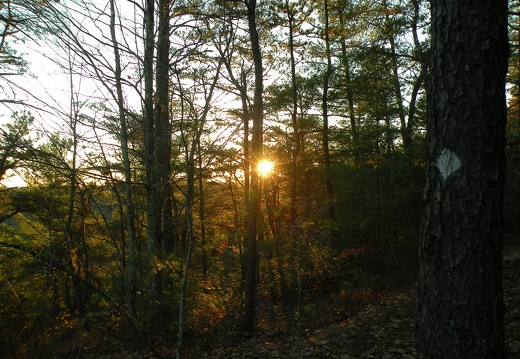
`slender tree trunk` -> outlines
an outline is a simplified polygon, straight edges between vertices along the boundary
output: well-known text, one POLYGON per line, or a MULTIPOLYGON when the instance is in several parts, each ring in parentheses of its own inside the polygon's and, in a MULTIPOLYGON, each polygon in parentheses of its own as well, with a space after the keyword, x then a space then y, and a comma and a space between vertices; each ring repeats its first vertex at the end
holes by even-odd
MULTIPOLYGON (((193 160, 193 155, 190 153, 186 153, 186 158, 187 162, 186 166, 187 181, 185 205, 186 226, 187 238, 187 248, 181 284, 181 288, 179 308, 179 320, 178 331, 179 329, 177 348, 177 359, 181 359, 183 354, 184 341, 185 321, 186 294, 186 290, 189 277, 189 272, 192 254, 195 243, 195 237, 193 233, 193 207, 195 178, 195 168, 193 160)), ((189 146, 185 146, 187 151, 189 146)))
POLYGON ((446 0, 431 2, 432 36, 431 89, 429 94, 428 161, 420 245, 420 270, 416 324, 417 358, 505 358, 503 319, 502 276, 502 248, 503 242, 502 221, 505 156, 504 152, 506 113, 505 80, 508 54, 507 15, 507 1, 446 0))
POLYGON ((324 158, 325 172, 326 177, 325 181, 328 198, 328 218, 332 220, 336 220, 335 197, 331 176, 332 176, 331 169, 332 171, 329 143, 328 99, 329 83, 332 72, 332 64, 330 44, 329 9, 328 0, 324 0, 324 7, 325 27, 324 31, 325 35, 326 58, 327 64, 323 80, 322 107, 323 127, 322 132, 322 142, 324 158))
MULTIPOLYGON (((401 88, 401 83, 399 77, 399 71, 398 56, 395 41, 394 31, 393 28, 394 26, 391 22, 389 11, 385 11, 385 30, 387 35, 387 39, 390 45, 390 60, 392 69, 394 92, 396 99, 396 103, 398 107, 398 113, 400 121, 400 125, 401 135, 404 147, 407 148, 411 146, 411 139, 407 130, 406 120, 406 116, 403 101, 404 101, 401 88)), ((383 0, 383 5, 386 10, 388 5, 386 0, 383 0)))
POLYGON ((123 161, 125 202, 126 214, 125 218, 127 241, 128 242, 127 249, 127 271, 125 283, 129 315, 133 318, 135 314, 136 284, 136 274, 137 270, 136 253, 135 213, 133 202, 131 165, 129 156, 127 123, 121 79, 121 62, 118 42, 116 36, 115 28, 116 12, 114 0, 110 0, 110 27, 114 53, 115 68, 114 73, 116 84, 116 90, 119 120, 120 126, 121 152, 123 161))
POLYGON ((291 77, 292 89, 291 93, 292 97, 292 105, 291 120, 293 135, 293 143, 291 157, 291 163, 290 202, 290 214, 291 232, 294 232, 296 224, 297 180, 296 178, 297 174, 297 163, 300 150, 300 139, 297 120, 298 106, 298 93, 296 71, 294 36, 294 14, 290 13, 288 14, 289 42, 290 60, 291 68, 291 77))
POLYGON ((409 139, 408 148, 410 148, 413 144, 413 138, 412 136, 415 123, 415 117, 418 95, 425 82, 425 79, 427 75, 427 63, 419 37, 418 31, 419 13, 421 0, 413 0, 412 2, 414 10, 412 25, 412 33, 414 45, 414 53, 415 53, 420 66, 420 72, 413 85, 408 111, 408 119, 405 129, 406 133, 405 137, 409 139))
POLYGON ((159 239, 160 213, 157 195, 157 179, 155 163, 155 130, 154 107, 154 62, 155 30, 155 20, 154 16, 155 8, 155 0, 146 0, 145 17, 145 35, 144 74, 144 120, 146 183, 147 200, 146 209, 147 270, 148 280, 148 301, 152 312, 156 312, 158 307, 158 278, 156 270, 156 263, 159 246, 159 239))
POLYGON ((359 144, 357 124, 355 113, 354 97, 351 72, 350 65, 347 54, 347 49, 346 38, 343 38, 341 43, 343 68, 345 79, 345 83, 347 94, 348 110, 349 118, 351 129, 351 141, 352 139, 354 157, 357 158, 358 156, 358 148, 359 144))
MULTIPOLYGON (((250 198, 251 168, 251 162, 250 160, 251 156, 250 141, 249 137, 250 133, 250 122, 251 116, 245 84, 246 84, 246 78, 245 73, 243 70, 241 74, 242 79, 241 84, 245 86, 240 87, 242 110, 243 132, 243 148, 244 158, 243 162, 244 178, 244 195, 243 199, 244 203, 244 208, 246 208, 246 214, 242 219, 244 228, 247 230, 248 226, 248 215, 250 198)), ((248 264, 247 263, 248 258, 242 248, 247 247, 247 237, 245 237, 244 246, 240 246, 241 257, 241 307, 240 305, 241 311, 244 309, 246 280, 248 264)))
POLYGON ((244 87, 241 87, 241 100, 242 108, 243 134, 243 147, 244 159, 243 163, 244 175, 244 189, 245 193, 244 200, 245 207, 248 208, 249 204, 249 197, 251 177, 251 157, 250 138, 249 140, 250 132, 250 123, 251 115, 248 103, 246 85, 247 81, 245 77, 245 73, 242 73, 243 77, 243 81, 244 87))
POLYGON ((205 207, 204 176, 203 161, 202 152, 202 148, 200 140, 197 145, 198 165, 198 176, 199 198, 199 210, 198 212, 200 224, 200 238, 202 250, 202 275, 204 280, 208 279, 207 278, 208 270, 208 262, 206 246, 207 242, 206 235, 206 218, 205 207))
POLYGON ((351 138, 354 158, 357 160, 359 156, 358 146, 359 146, 357 123, 355 113, 354 93, 352 83, 352 73, 347 51, 347 38, 345 26, 347 21, 346 18, 345 9, 339 12, 341 30, 340 28, 341 52, 341 61, 343 69, 347 98, 348 112, 351 130, 351 138))
POLYGON ((253 332, 255 320, 254 312, 256 301, 256 280, 258 264, 257 251, 257 226, 260 203, 261 188, 258 174, 256 166, 262 156, 263 146, 262 140, 263 124, 263 100, 262 96, 263 86, 263 71, 262 58, 256 22, 256 0, 250 0, 246 2, 248 19, 248 25, 254 63, 255 75, 255 86, 252 119, 253 117, 252 140, 251 147, 252 151, 250 160, 251 166, 251 177, 248 210, 247 237, 245 247, 246 269, 245 306, 242 327, 243 332, 251 334, 253 332))
MULTIPOLYGON (((81 277, 81 259, 78 255, 78 249, 79 245, 78 241, 80 234, 79 232, 80 228, 76 228, 75 224, 76 218, 75 207, 77 206, 76 197, 78 188, 77 183, 78 132, 77 131, 80 109, 80 103, 74 89, 74 66, 72 54, 69 52, 68 66, 70 86, 70 100, 69 104, 70 108, 69 119, 69 125, 72 135, 72 144, 71 163, 68 169, 69 191, 68 208, 63 230, 64 240, 66 244, 68 252, 68 259, 70 270, 81 277)), ((69 309, 77 314, 82 318, 85 314, 85 303, 83 300, 83 293, 82 282, 73 276, 71 279, 73 294, 73 302, 69 309)), ((64 157, 63 161, 67 161, 64 157)))
MULTIPOLYGON (((292 136, 291 156, 290 167, 290 240, 296 242, 297 230, 297 193, 298 189, 297 185, 298 159, 301 150, 300 137, 298 123, 298 85, 296 73, 295 46, 294 42, 295 20, 295 14, 291 12, 287 2, 288 18, 289 40, 290 63, 291 71, 291 82, 292 110, 291 114, 292 136)), ((286 277, 282 258, 281 257, 281 239, 279 234, 275 234, 276 251, 276 255, 280 280, 281 297, 283 305, 287 302, 289 295, 288 289, 285 277, 286 277)))

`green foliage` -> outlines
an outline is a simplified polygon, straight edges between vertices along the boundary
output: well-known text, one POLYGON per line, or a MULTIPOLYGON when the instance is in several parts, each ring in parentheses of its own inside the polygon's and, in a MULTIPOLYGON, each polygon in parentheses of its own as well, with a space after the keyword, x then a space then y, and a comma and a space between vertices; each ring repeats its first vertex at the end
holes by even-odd
POLYGON ((3 180, 8 170, 13 170, 24 163, 30 157, 33 143, 35 139, 31 137, 30 129, 34 119, 31 113, 27 111, 22 111, 20 112, 14 112, 11 117, 12 123, 8 123, 0 128, 0 181, 3 180))

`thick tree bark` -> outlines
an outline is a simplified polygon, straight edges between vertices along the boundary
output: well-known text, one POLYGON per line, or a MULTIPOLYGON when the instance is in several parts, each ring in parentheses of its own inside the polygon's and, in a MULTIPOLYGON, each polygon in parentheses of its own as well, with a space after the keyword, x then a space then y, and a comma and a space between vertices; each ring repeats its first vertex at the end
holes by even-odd
POLYGON ((158 5, 159 14, 157 47, 155 113, 154 117, 155 123, 155 162, 158 188, 156 193, 158 202, 158 207, 160 210, 159 231, 160 244, 165 251, 167 256, 173 249, 175 240, 175 227, 172 216, 172 186, 170 181, 171 173, 171 144, 172 128, 170 122, 170 94, 169 90, 170 44, 170 0, 159 0, 158 5))
POLYGON ((502 217, 504 166, 504 138, 506 115, 505 82, 508 51, 507 26, 507 1, 444 0, 431 2, 432 20, 432 50, 429 107, 428 164, 420 243, 420 271, 416 325, 417 358, 505 358, 503 325, 502 274, 502 217))
MULTIPOLYGON (((157 44, 156 75, 155 83, 156 87, 154 102, 155 106, 153 114, 153 143, 150 143, 153 154, 153 179, 150 187, 152 199, 150 209, 154 211, 147 214, 152 216, 151 224, 155 227, 150 233, 148 248, 152 267, 163 255, 163 249, 167 248, 170 252, 173 247, 173 235, 174 229, 172 217, 172 209, 170 176, 171 128, 169 118, 169 51, 170 47, 169 34, 170 30, 169 21, 169 0, 159 0, 158 5, 158 21, 157 44)), ((162 303, 163 283, 163 270, 155 269, 149 273, 149 292, 153 310, 158 312, 162 303)))

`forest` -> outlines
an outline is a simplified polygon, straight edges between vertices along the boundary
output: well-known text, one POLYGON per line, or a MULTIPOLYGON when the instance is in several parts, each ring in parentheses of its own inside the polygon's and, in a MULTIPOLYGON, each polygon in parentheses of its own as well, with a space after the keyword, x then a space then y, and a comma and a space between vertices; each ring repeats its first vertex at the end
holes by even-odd
MULTIPOLYGON (((204 345, 228 347, 260 337, 267 343, 281 337, 302 338, 339 324, 376 303, 389 303, 392 293, 414 292, 419 270, 419 240, 427 161, 427 128, 431 14, 427 0, 0 0, 0 356, 7 358, 120 358, 171 357, 200 358, 204 345), (109 350, 116 337, 126 347, 109 350)), ((520 2, 508 1, 509 66, 507 80, 506 170, 503 229, 506 248, 519 246, 520 218, 520 2)), ((348 358, 357 356, 329 356, 311 352, 293 357, 348 358)), ((230 353, 203 357, 257 358, 230 353)), ((382 358, 410 358, 399 351, 382 358)), ((264 350, 263 357, 283 357, 264 350)))

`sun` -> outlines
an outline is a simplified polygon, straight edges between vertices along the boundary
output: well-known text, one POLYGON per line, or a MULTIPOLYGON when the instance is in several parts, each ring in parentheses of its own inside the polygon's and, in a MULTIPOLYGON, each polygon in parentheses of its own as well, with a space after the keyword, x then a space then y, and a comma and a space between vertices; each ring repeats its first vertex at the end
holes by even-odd
POLYGON ((258 163, 257 168, 258 172, 261 177, 266 177, 270 175, 273 171, 274 167, 274 162, 267 160, 262 160, 258 163))

